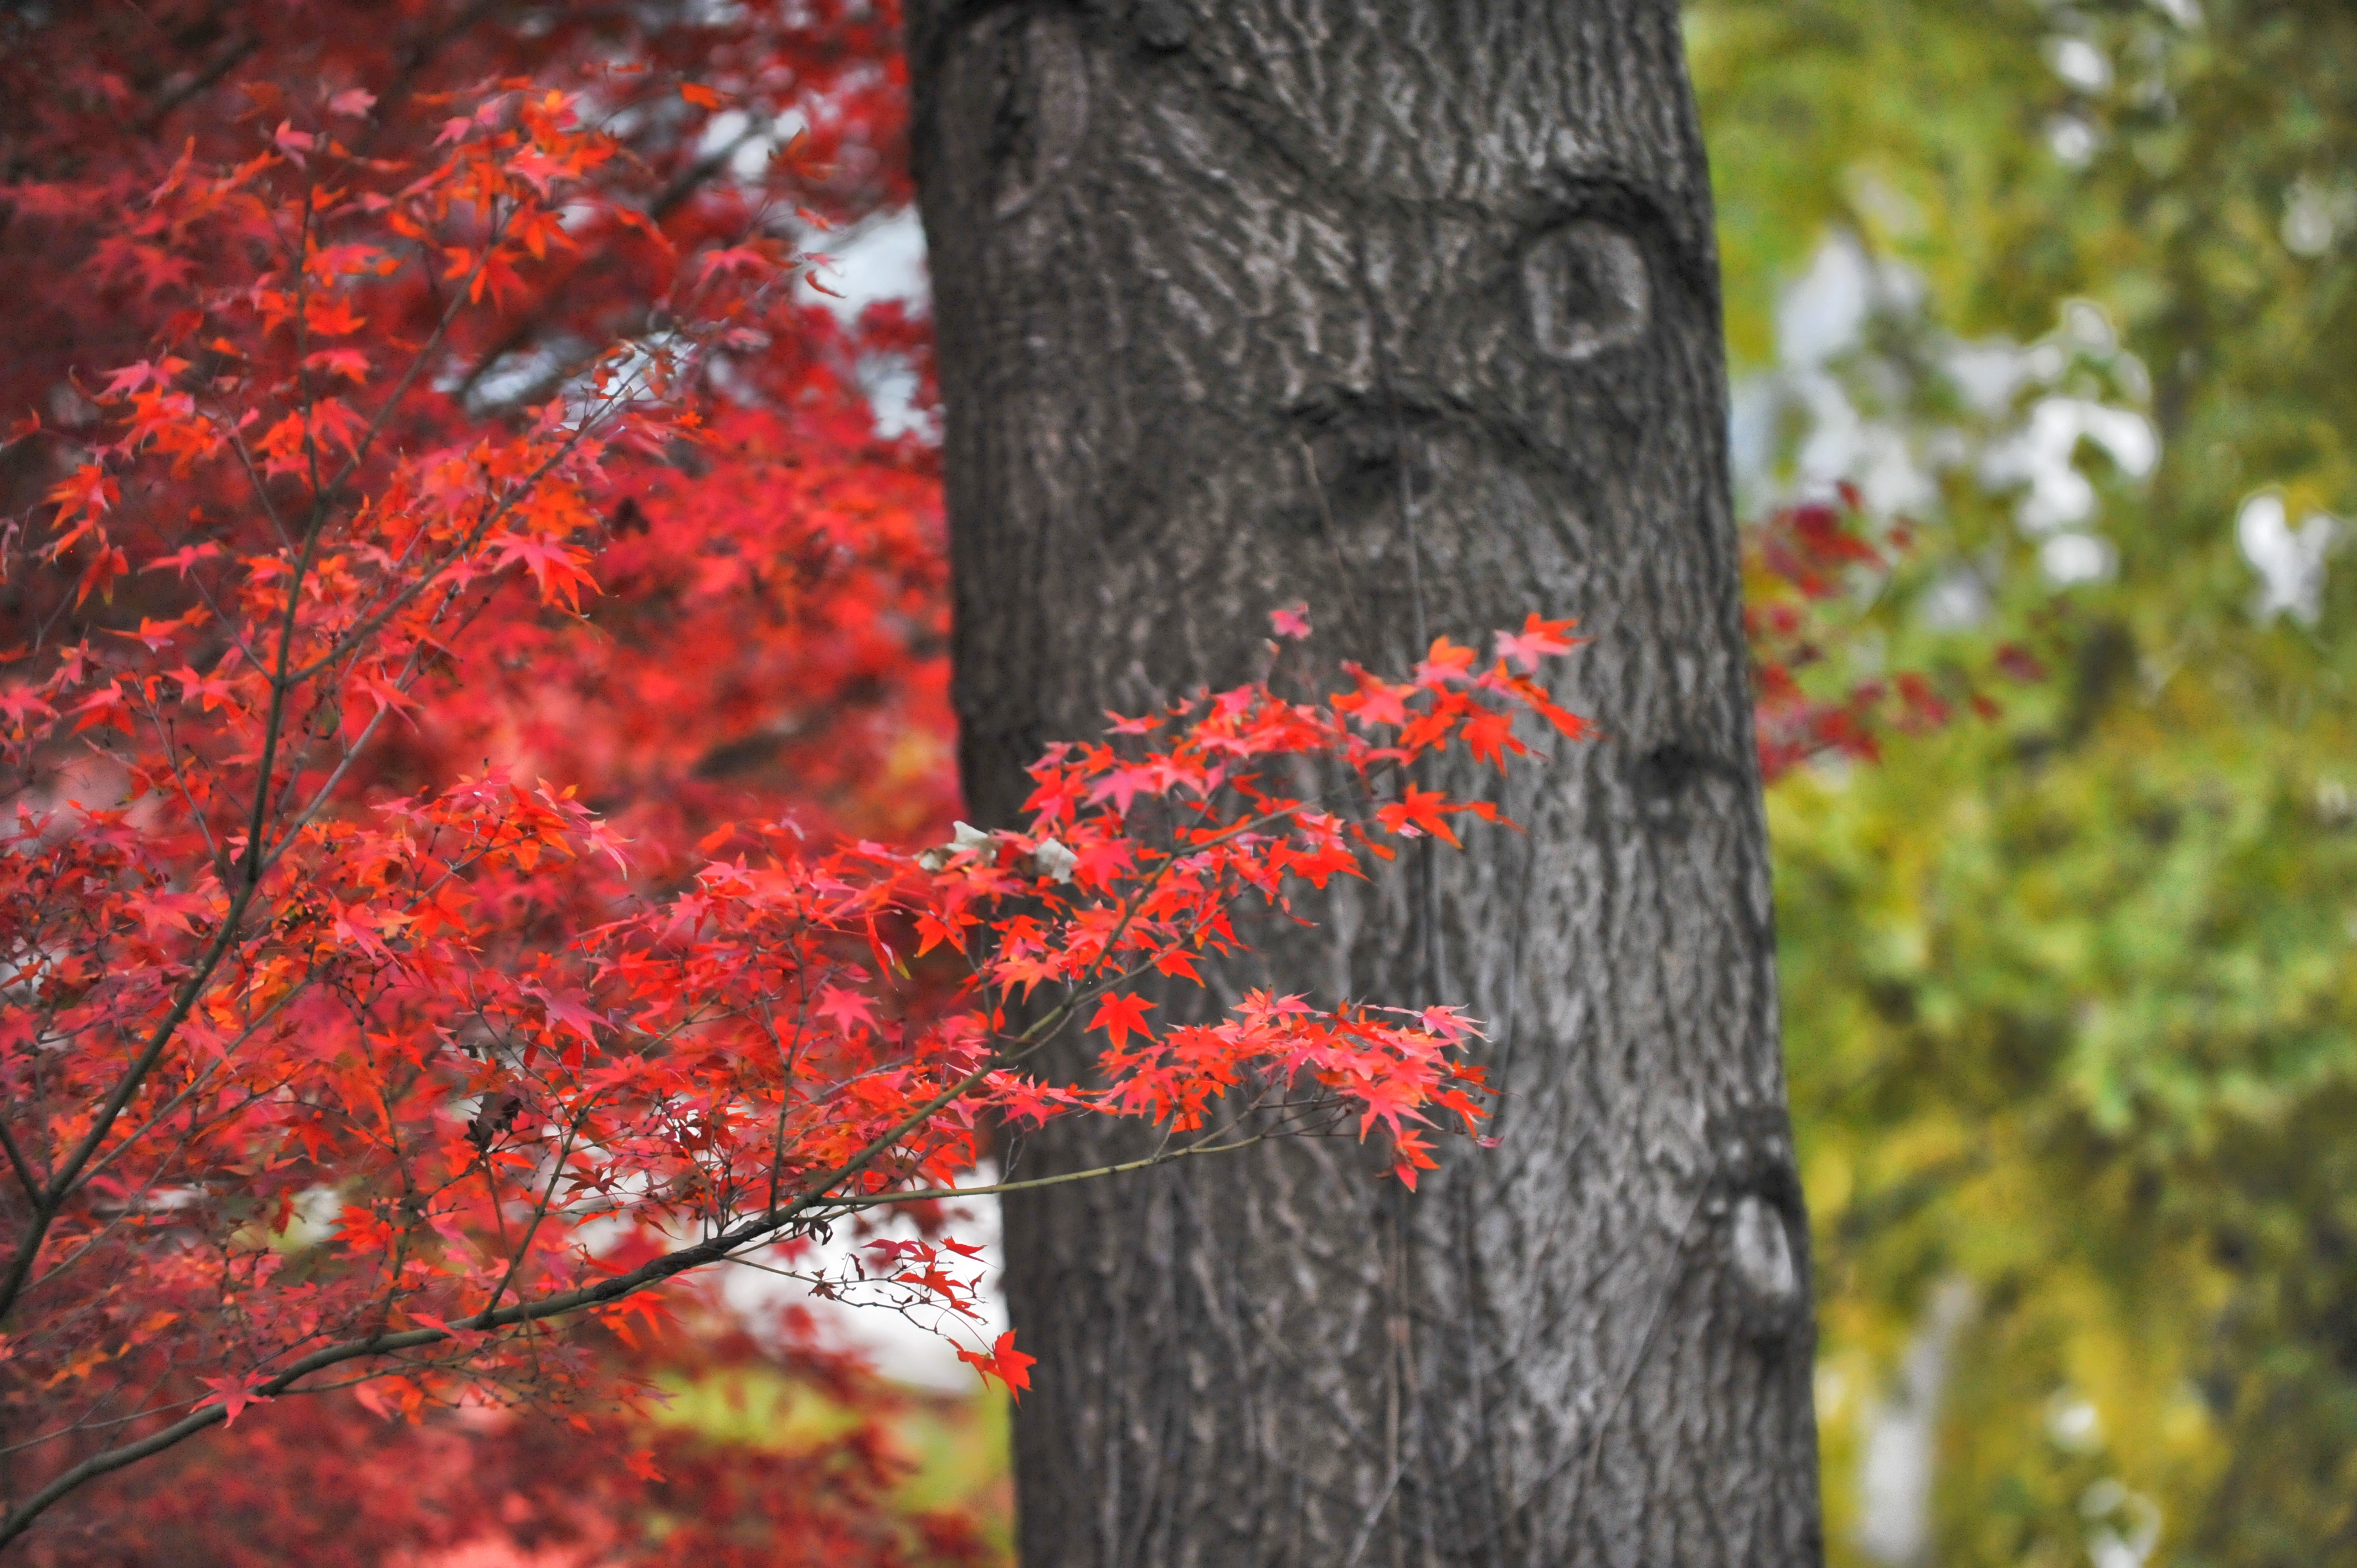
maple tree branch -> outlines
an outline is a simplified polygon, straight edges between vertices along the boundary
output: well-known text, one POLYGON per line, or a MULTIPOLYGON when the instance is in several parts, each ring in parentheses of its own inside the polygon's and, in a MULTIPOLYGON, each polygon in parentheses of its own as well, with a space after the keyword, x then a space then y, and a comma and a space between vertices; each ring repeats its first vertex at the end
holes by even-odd
POLYGON ((271 696, 260 744, 254 793, 242 868, 244 889, 249 897, 258 887, 264 869, 264 839, 273 794, 272 780, 278 746, 284 732, 285 699, 297 682, 288 680, 303 584, 315 562, 317 546, 329 514, 328 503, 315 489, 310 516, 307 522, 302 548, 285 586, 286 601, 280 626, 275 667, 270 677, 271 696))
POLYGON ((223 846, 217 843, 188 779, 170 722, 165 717, 161 706, 153 699, 153 686, 145 707, 151 726, 156 731, 163 754, 170 766, 175 783, 205 843, 209 859, 213 863, 217 875, 226 882, 228 863, 223 846))
MULTIPOLYGON (((416 37, 401 54, 396 70, 379 94, 386 102, 398 102, 409 97, 413 82, 446 47, 473 29, 478 23, 506 7, 508 0, 475 0, 474 4, 447 21, 440 29, 416 37)), ((385 127, 383 120, 371 123, 357 144, 363 152, 371 147, 385 127)))
MULTIPOLYGON (((472 1334, 544 1320, 603 1305, 707 1264, 738 1261, 732 1254, 775 1233, 811 1210, 873 1207, 876 1203, 974 1196, 1029 1189, 1166 1165, 1199 1155, 1231 1152, 1264 1141, 1265 1133, 1221 1145, 1197 1145, 1102 1168, 984 1187, 891 1195, 865 1195, 828 1203, 823 1195, 842 1181, 859 1174, 902 1136, 971 1090, 1011 1058, 995 1052, 992 1060, 837 1167, 820 1187, 781 1211, 773 1209, 606 1282, 504 1308, 488 1307, 447 1328, 472 1334)), ((229 1418, 225 1404, 210 1402, 176 1423, 142 1439, 97 1455, 63 1473, 0 1522, 0 1546, 22 1534, 40 1513, 85 1483, 168 1448, 229 1418)), ((309 1374, 358 1359, 389 1356, 456 1337, 446 1329, 420 1327, 323 1348, 255 1386, 248 1399, 264 1400, 292 1391, 317 1391, 296 1386, 309 1374)), ((1069 1000, 1040 1021, 1026 1036, 1077 1005, 1069 1000)), ((1043 1045, 1052 1030, 1020 1054, 1043 1045)))
POLYGON ((140 1054, 118 1079, 82 1139, 45 1186, 6 1277, 0 1280, 0 1323, 5 1321, 25 1287, 48 1230, 68 1194, 195 1004, 234 941, 254 888, 250 882, 232 892, 229 907, 210 945, 181 987, 166 1016, 156 1024, 140 1054))
POLYGON ((148 1436, 94 1455, 58 1476, 0 1522, 0 1546, 23 1534, 39 1514, 87 1482, 169 1448, 210 1426, 221 1417, 221 1405, 206 1405, 188 1417, 148 1436))
POLYGON ((220 1050, 220 1056, 116 1145, 95 1159, 82 1175, 85 1181, 95 1177, 109 1166, 123 1151, 132 1146, 179 1107, 198 1093, 252 1037, 314 984, 316 977, 307 976, 293 984, 220 1050))
POLYGON ((388 712, 390 707, 380 706, 316 792, 309 805, 288 823, 264 862, 263 869, 266 874, 296 841, 302 832, 325 807, 388 712))
MULTIPOLYGON (((486 350, 449 393, 453 400, 464 405, 485 376, 504 359, 529 345, 555 313, 565 290, 611 270, 616 252, 605 250, 574 267, 544 291, 536 307, 486 350)), ((740 134, 716 151, 682 170, 645 209, 644 216, 657 224, 730 162, 737 153, 757 137, 775 128, 769 121, 751 121, 740 134)), ((544 374, 517 396, 486 403, 485 408, 526 405, 551 384, 551 378, 544 374)), ((639 313, 633 331, 641 330, 654 318, 652 310, 639 313)), ((559 383, 572 371, 561 369, 553 379, 559 383)))
POLYGON ((211 87, 260 48, 261 38, 249 35, 231 43, 185 82, 159 99, 135 124, 138 135, 151 134, 178 109, 211 87))
POLYGON ((563 1179, 573 1143, 595 1105, 595 1097, 577 1110, 566 1129, 552 1165, 550 1176, 521 1240, 517 1243, 507 1268, 480 1312, 487 1313, 494 1310, 527 1261, 531 1244, 546 1216, 558 1185, 563 1179))
MULTIPOLYGON (((908 1133, 972 1090, 991 1074, 1044 1047, 1087 996, 1077 994, 1060 1004, 1017 1037, 1018 1052, 996 1052, 981 1066, 873 1140, 782 1210, 774 1208, 605 1282, 503 1308, 485 1310, 448 1326, 463 1332, 481 1332, 565 1316, 619 1300, 699 1267, 723 1261, 737 1250, 770 1236, 824 1202, 825 1195, 845 1180, 861 1174, 908 1133)), ((162 1432, 93 1456, 58 1477, 0 1523, 0 1546, 20 1535, 38 1514, 88 1481, 162 1451, 228 1417, 225 1405, 210 1402, 162 1432)), ((257 1386, 253 1398, 269 1398, 286 1391, 312 1372, 359 1359, 414 1348, 453 1337, 446 1329, 416 1328, 324 1347, 257 1386)), ((1104 984, 1135 976, 1133 971, 1104 984)), ((19 1266, 37 1248, 27 1248, 19 1266)))
MULTIPOLYGON (((352 741, 308 804, 286 827, 264 865, 264 873, 271 869, 307 826, 323 811, 391 709, 391 705, 382 703, 352 741)), ((405 693, 422 674, 425 649, 423 643, 413 649, 403 672, 396 678, 395 689, 405 693)), ((448 592, 442 607, 434 612, 436 618, 448 613, 449 603, 461 590, 454 585, 448 592)))
MULTIPOLYGON (((100 1254, 97 1244, 145 1216, 135 1202, 125 1200, 115 1214, 102 1226, 80 1238, 81 1245, 24 1287, 27 1298, 37 1294, 77 1268, 85 1260, 100 1254)), ((145 1201, 169 1180, 169 1176, 205 1129, 221 1124, 265 1096, 265 1090, 202 1122, 194 1122, 171 1152, 158 1157, 156 1167, 141 1179, 136 1197, 145 1201)), ((108 1151, 84 1174, 85 1184, 95 1176, 124 1150, 135 1145, 156 1123, 153 1119, 108 1151)), ((51 1325, 52 1333, 63 1325, 51 1325)), ((38 1331, 27 1331, 26 1338, 38 1331)))
MULTIPOLYGON (((326 496, 337 495, 359 469, 384 427, 423 371, 455 320, 474 281, 487 266, 504 232, 504 218, 492 227, 482 258, 452 292, 431 333, 412 357, 409 364, 387 393, 375 416, 353 446, 345 466, 325 489, 326 496)), ((430 279, 433 265, 429 258, 420 263, 430 279)))
MULTIPOLYGON (((237 457, 247 480, 283 547, 294 548, 294 540, 268 491, 265 479, 253 464, 251 450, 246 445, 242 433, 232 426, 228 432, 227 442, 229 448, 237 457)), ((259 668, 261 661, 245 643, 233 620, 224 619, 242 655, 259 668)), ((216 614, 220 613, 219 605, 213 605, 216 614)), ((207 593, 208 603, 211 604, 211 596, 207 593)))
POLYGON ((180 988, 167 1015, 156 1023, 140 1054, 115 1082, 90 1127, 65 1163, 56 1170, 33 1203, 33 1213, 5 1279, 0 1279, 0 1322, 5 1322, 29 1281, 43 1242, 64 1200, 164 1053, 235 942, 245 913, 259 888, 263 870, 262 845, 276 749, 284 728, 285 696, 291 686, 286 678, 300 602, 300 590, 324 529, 328 510, 316 494, 301 555, 288 582, 286 605, 281 621, 276 670, 271 677, 272 697, 261 736, 256 781, 241 877, 236 878, 217 934, 180 988))
MULTIPOLYGON (((1261 1133, 1221 1145, 1204 1142, 1104 1168, 975 1188, 834 1196, 839 1188, 994 1073, 1033 1054, 1058 1036, 1086 1002, 1146 972, 1146 962, 1104 977, 1119 936, 1143 905, 1128 900, 1115 936, 1069 995, 971 1071, 899 1119, 803 1190, 791 1203, 771 1208, 608 1280, 502 1308, 496 1304, 519 1267, 514 1260, 486 1307, 459 1323, 376 1334, 318 1349, 253 1386, 250 1397, 265 1399, 294 1391, 310 1374, 356 1359, 393 1356, 457 1337, 535 1323, 603 1306, 762 1242, 813 1213, 839 1212, 887 1203, 1032 1189, 1251 1145, 1271 1134, 1261 1133)), ((38 1515, 81 1485, 175 1444, 230 1417, 226 1403, 209 1402, 161 1432, 97 1455, 61 1474, 0 1523, 0 1545, 22 1533, 38 1515)), ((231 909, 197 974, 191 974, 167 1024, 176 1028, 228 945, 254 883, 251 877, 232 896, 231 909)), ((1291 806, 1189 846, 1193 853, 1242 835, 1299 809, 1291 806)), ((559 1180, 576 1122, 534 1220, 544 1214, 559 1180)), ((1149 885, 1168 874, 1176 854, 1158 866, 1149 885)), ((148 1055, 168 1036, 160 1025, 148 1055)), ((125 1084, 117 1084, 117 1097, 128 1098, 125 1084)), ((18 1260, 21 1268, 38 1246, 18 1260)))
POLYGON ((791 1107, 790 1090, 800 1045, 809 1016, 810 1001, 808 973, 798 969, 795 974, 801 1000, 797 1008, 792 1047, 780 1042, 781 1078, 779 1112, 775 1122, 769 1182, 769 1208, 776 1208, 784 1164, 786 1129, 791 1107))
MULTIPOLYGON (((774 1209, 608 1281, 507 1308, 485 1310, 448 1327, 466 1332, 481 1332, 561 1316, 615 1301, 701 1266, 720 1262, 747 1244, 773 1234, 822 1201, 825 1191, 860 1173, 908 1133, 974 1088, 1006 1058, 996 1052, 990 1060, 839 1165, 819 1187, 781 1211, 774 1209)), ((22 1534, 38 1515, 86 1482, 165 1450, 229 1417, 225 1404, 207 1403, 178 1423, 146 1437, 96 1455, 59 1475, 0 1522, 0 1546, 22 1534)), ((249 1399, 267 1399, 290 1391, 308 1374, 359 1359, 390 1354, 453 1338, 446 1329, 420 1327, 323 1348, 256 1386, 249 1399)), ((1031 1033, 1072 1009, 1070 1000, 1050 1013, 1031 1033)))
MULTIPOLYGON (((1166 855, 1135 897, 1123 900, 1123 916, 1106 937, 1098 955, 1076 983, 1076 989, 1091 984, 1098 969, 1114 953, 1120 941, 1163 878, 1182 860, 1232 842, 1306 810, 1308 802, 1299 802, 1240 822, 1216 834, 1185 846, 1183 854, 1176 847, 1166 855)), ((1098 986, 1090 995, 1098 994, 1108 986, 1142 974, 1151 961, 1098 986)), ((1074 1007, 1090 997, 1077 994, 1066 1005, 1074 1007)))
POLYGON ((294 370, 300 394, 297 408, 303 419, 303 448, 308 479, 315 499, 325 497, 320 479, 316 420, 317 398, 308 366, 309 344, 307 312, 310 285, 308 263, 317 188, 316 179, 305 185, 300 227, 296 242, 296 274, 295 308, 292 315, 296 356, 294 370))
MULTIPOLYGON (((457 560, 471 553, 588 435, 594 420, 585 418, 550 455, 501 497, 500 503, 470 530, 466 537, 439 561, 425 569, 401 592, 339 635, 327 651, 295 672, 294 679, 300 683, 345 656, 351 649, 371 636, 410 603, 440 580, 457 560)), ((607 399, 607 408, 618 407, 623 392, 636 388, 636 379, 607 399)))
POLYGON ((41 1200, 41 1187, 27 1160, 4 1119, 0 1119, 0 1148, 4 1148, 16 1175, 29 1198, 38 1206, 41 1200))
POLYGON ((0 1446, 0 1457, 30 1451, 79 1434, 113 1429, 188 1407, 194 1403, 193 1398, 147 1407, 102 1420, 86 1418, 33 1437, 0 1446))
POLYGON ((1198 1144, 1174 1150, 1167 1149, 1133 1160, 1051 1176, 971 1187, 952 1187, 856 1196, 831 1201, 819 1207, 826 1214, 902 1203, 941 1201, 1028 1191, 1072 1182, 1131 1173, 1203 1155, 1230 1153, 1257 1144, 1279 1134, 1265 1131, 1224 1144, 1198 1144))
POLYGON ((116 1083, 85 1136, 35 1203, 35 1215, 5 1281, 0 1281, 0 1321, 4 1321, 24 1289, 48 1230, 66 1196, 163 1053, 232 945, 247 908, 259 887, 261 843, 275 750, 283 728, 286 678, 302 578, 307 573, 325 519, 325 510, 316 499, 302 555, 289 582, 287 602, 281 626, 276 672, 272 676, 272 702, 264 725, 253 807, 250 817, 242 878, 233 890, 215 939, 182 986, 172 1008, 155 1028, 140 1055, 116 1083))

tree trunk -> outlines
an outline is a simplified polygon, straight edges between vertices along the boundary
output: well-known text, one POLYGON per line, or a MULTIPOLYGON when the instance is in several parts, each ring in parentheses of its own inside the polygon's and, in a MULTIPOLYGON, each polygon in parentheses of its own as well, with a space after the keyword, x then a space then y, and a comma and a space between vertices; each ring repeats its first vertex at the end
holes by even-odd
MULTIPOLYGON (((1672 0, 918 0, 910 26, 920 175, 935 282, 956 584, 956 690, 967 797, 981 822, 1014 823, 1040 744, 1262 668, 1268 609, 1307 598, 1320 657, 1404 673, 1431 635, 1478 643, 1532 611, 1578 616, 1591 642, 1565 664, 1558 696, 1602 725, 1503 802, 1528 836, 1491 830, 1339 897, 1316 930, 1260 932, 1265 962, 1221 981, 1384 1002, 1464 1001, 1491 1024, 1502 1146, 1460 1147, 1409 1197, 1352 1144, 1302 1141, 1135 1178, 1067 1186, 1006 1204, 1009 1294, 1021 1343, 1041 1359, 1016 1424, 1020 1545, 1028 1568, 1260 1564, 1798 1564, 1819 1560, 1807 1237, 1783 1109, 1768 874, 1726 470, 1723 348, 1706 175, 1672 0)), ((1017 1175, 1074 1167, 1116 1153, 1114 1132, 1075 1122, 1028 1141, 1017 1175)))

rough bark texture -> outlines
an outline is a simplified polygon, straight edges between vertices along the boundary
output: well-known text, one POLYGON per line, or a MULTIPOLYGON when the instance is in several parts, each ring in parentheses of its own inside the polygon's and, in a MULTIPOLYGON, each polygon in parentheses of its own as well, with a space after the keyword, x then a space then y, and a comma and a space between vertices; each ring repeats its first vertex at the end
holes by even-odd
MULTIPOLYGON (((969 801, 982 822, 1014 822, 1040 743, 1259 669, 1269 608, 1308 597, 1321 654, 1403 671, 1430 634, 1478 642, 1532 610, 1579 616, 1591 638, 1558 686, 1609 738, 1568 748, 1505 803, 1529 837, 1492 832, 1360 890, 1315 932, 1270 932, 1267 967, 1224 980, 1385 1001, 1462 1000, 1491 1022, 1506 1101, 1499 1149, 1459 1148, 1411 1199, 1349 1144, 1301 1144, 1008 1203, 1009 1291, 1022 1344, 1042 1359, 1016 1426, 1021 1547, 1028 1568, 1260 1564, 1801 1564, 1819 1559, 1806 1230, 1789 1144, 1777 1032, 1770 896, 1725 467, 1724 367, 1707 182, 1672 0, 1114 0, 1093 5, 931 2, 911 19, 921 188, 936 288, 957 584, 957 693, 969 801)), ((1114 1154, 1104 1131, 1073 1124, 1022 1150, 1024 1175, 1114 1154)))

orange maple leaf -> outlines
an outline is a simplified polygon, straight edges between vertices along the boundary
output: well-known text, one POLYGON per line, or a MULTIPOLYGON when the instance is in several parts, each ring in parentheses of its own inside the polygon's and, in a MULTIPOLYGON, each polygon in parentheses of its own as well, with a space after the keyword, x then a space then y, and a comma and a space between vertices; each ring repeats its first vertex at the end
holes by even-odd
POLYGON ((1092 1029, 1103 1029, 1110 1035, 1115 1051, 1124 1048, 1127 1035, 1134 1031, 1153 1038, 1152 1032, 1144 1022, 1143 1015, 1154 1005, 1135 993, 1114 993, 1104 997, 1097 1013, 1087 1026, 1092 1029))

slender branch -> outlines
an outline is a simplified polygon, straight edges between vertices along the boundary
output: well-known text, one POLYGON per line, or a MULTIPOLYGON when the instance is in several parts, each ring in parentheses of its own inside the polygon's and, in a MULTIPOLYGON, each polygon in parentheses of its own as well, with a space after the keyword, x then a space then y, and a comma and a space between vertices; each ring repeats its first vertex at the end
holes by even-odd
MULTIPOLYGON (((293 549, 294 540, 269 493, 264 478, 254 465, 251 451, 239 430, 231 423, 227 431, 227 445, 238 459, 251 489, 283 547, 293 549)), ((224 618, 224 622, 243 655, 258 666, 262 661, 244 642, 242 635, 235 628, 235 620, 224 618)), ((219 615, 219 607, 214 605, 215 613, 219 615)))
POLYGON ((171 768, 174 781, 205 843, 208 858, 213 863, 217 876, 226 883, 229 867, 224 848, 217 840, 189 782, 172 726, 154 697, 151 684, 145 708, 151 726, 156 730, 162 751, 171 768))
POLYGON ((527 1261, 531 1245, 550 1208, 557 1186, 563 1178, 573 1144, 595 1104, 594 1099, 577 1109, 561 1142, 548 1180, 529 1223, 510 1259, 508 1266, 482 1310, 486 1313, 494 1310, 527 1261))
MULTIPOLYGON (((842 1183, 862 1174, 910 1132, 977 1087, 992 1073, 1045 1046, 1083 998, 1074 997, 1052 1010, 1014 1042, 1022 1048, 1013 1053, 1000 1052, 878 1135, 781 1209, 771 1209, 608 1280, 540 1299, 481 1312, 449 1326, 463 1332, 480 1332, 562 1316, 619 1300, 693 1270, 714 1263, 791 1225, 842 1183)), ((0 1522, 0 1546, 22 1534, 38 1515, 85 1483, 173 1446, 227 1417, 224 1405, 210 1402, 169 1427, 139 1440, 97 1455, 57 1477, 0 1522)), ((287 1391, 311 1373, 355 1359, 382 1356, 451 1338, 446 1329, 420 1327, 330 1345, 299 1359, 255 1389, 256 1397, 268 1398, 287 1391)))
POLYGON ((259 1015, 253 1018, 235 1038, 223 1045, 215 1059, 115 1146, 98 1157, 82 1175, 85 1180, 93 1178, 105 1170, 124 1150, 134 1144, 206 1086, 254 1035, 311 988, 317 977, 307 975, 291 985, 259 1015))
MULTIPOLYGON (((293 673, 298 683, 334 663, 354 646, 371 636, 410 603, 440 580, 452 565, 477 548, 485 537, 530 494, 545 477, 586 439, 595 422, 587 419, 537 467, 511 488, 445 558, 424 570, 414 582, 345 631, 328 650, 293 673)), ((639 381, 635 378, 607 402, 609 408, 618 404, 623 392, 634 391, 639 381)))
MULTIPOLYGON (((807 972, 797 968, 796 976, 802 1004, 797 1008, 792 1047, 779 1043, 781 1079, 779 1111, 774 1128, 771 1161, 769 1180, 769 1207, 776 1208, 784 1164, 785 1134, 790 1108, 789 1091, 791 1087, 800 1045, 810 1014, 810 996, 807 972)), ((774 1038, 774 1028, 769 1030, 774 1038)))
POLYGON ((193 1401, 182 1400, 167 1404, 150 1406, 102 1421, 84 1419, 44 1434, 0 1447, 0 1457, 28 1451, 81 1434, 112 1429, 188 1407, 193 1401))
POLYGON ((157 1022, 140 1055, 118 1080, 81 1142, 46 1184, 5 1281, 0 1279, 0 1323, 4 1321, 25 1287, 48 1231, 64 1198, 157 1061, 233 944, 254 890, 252 882, 232 890, 229 906, 212 940, 180 989, 166 1016, 157 1022))
POLYGON ((1175 1150, 1164 1150, 1134 1160, 1052 1176, 972 1187, 949 1187, 855 1196, 827 1202, 820 1210, 826 1214, 894 1204, 949 1200, 1028 1191, 1085 1179, 1094 1179, 1157 1167, 1193 1157, 1233 1152, 1265 1142, 1274 1134, 1260 1133, 1228 1143, 1213 1144, 1200 1144, 1175 1150))
POLYGON ((250 35, 234 41, 187 81, 160 98, 137 123, 136 132, 143 135, 151 134, 178 109, 210 88, 257 50, 261 41, 258 37, 250 35))
MULTIPOLYGON (((483 378, 500 361, 532 341, 554 314, 564 293, 573 285, 610 270, 616 252, 603 250, 591 260, 576 266, 544 294, 536 307, 481 354, 475 364, 449 392, 454 401, 465 404, 483 378)), ((658 224, 702 185, 726 166, 744 146, 775 128, 766 121, 751 121, 737 137, 680 172, 644 210, 647 219, 658 224)), ((501 400, 510 405, 530 402, 530 389, 522 397, 501 400)), ((642 329, 652 313, 640 313, 637 329, 642 329)), ((544 377, 534 383, 535 389, 546 385, 544 377)))
POLYGON ((0 1120, 0 1148, 4 1148, 16 1175, 30 1200, 37 1206, 42 1201, 42 1187, 16 1140, 8 1129, 5 1120, 0 1120))
MULTIPOLYGON (((481 273, 503 233, 503 223, 493 228, 483 257, 452 293, 430 334, 390 391, 371 423, 350 450, 345 466, 327 487, 326 496, 337 494, 357 471, 392 416, 424 370, 457 317, 476 277, 481 273)), ((422 264, 430 281, 433 269, 430 260, 422 264)))

